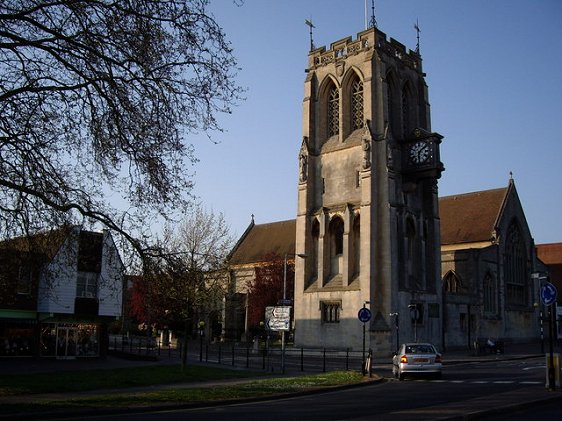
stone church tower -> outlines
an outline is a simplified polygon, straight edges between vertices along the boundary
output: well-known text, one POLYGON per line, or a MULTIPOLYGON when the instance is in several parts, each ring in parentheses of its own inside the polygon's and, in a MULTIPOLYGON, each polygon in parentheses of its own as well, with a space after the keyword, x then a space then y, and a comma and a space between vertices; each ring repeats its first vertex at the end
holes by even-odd
POLYGON ((440 242, 437 182, 444 168, 440 161, 439 148, 442 136, 431 131, 428 95, 419 51, 407 51, 405 47, 376 28, 371 28, 358 34, 355 40, 350 37, 332 43, 330 49, 316 48, 309 53, 303 104, 303 138, 299 156, 299 177, 295 251, 306 258, 295 258, 295 346, 362 349, 363 343, 363 324, 358 318, 358 312, 363 306, 371 310, 372 318, 366 325, 366 349, 371 348, 378 355, 388 355, 396 346, 397 341, 430 341, 440 347, 442 302, 440 275, 440 242))

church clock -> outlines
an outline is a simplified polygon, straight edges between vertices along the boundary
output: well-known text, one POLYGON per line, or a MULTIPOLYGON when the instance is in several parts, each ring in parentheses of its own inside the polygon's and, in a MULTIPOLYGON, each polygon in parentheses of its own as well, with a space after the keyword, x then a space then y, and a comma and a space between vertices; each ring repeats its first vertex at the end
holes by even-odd
POLYGON ((418 141, 410 145, 409 153, 409 157, 410 161, 414 164, 422 164, 430 160, 431 156, 431 145, 424 141, 418 141))
POLYGON ((411 137, 405 142, 403 152, 403 169, 405 173, 416 178, 423 178, 430 177, 439 178, 441 173, 444 169, 439 156, 439 145, 441 142, 442 136, 437 133, 432 133, 420 128, 416 128, 413 132, 411 137))

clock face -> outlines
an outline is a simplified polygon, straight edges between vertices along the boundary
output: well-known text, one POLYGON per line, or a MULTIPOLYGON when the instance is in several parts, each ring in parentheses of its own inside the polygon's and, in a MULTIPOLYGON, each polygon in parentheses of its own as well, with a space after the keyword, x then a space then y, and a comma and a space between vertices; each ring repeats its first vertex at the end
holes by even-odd
POLYGON ((420 164, 425 162, 429 160, 431 156, 430 146, 428 143, 421 141, 415 143, 410 147, 409 156, 411 161, 416 164, 420 164))

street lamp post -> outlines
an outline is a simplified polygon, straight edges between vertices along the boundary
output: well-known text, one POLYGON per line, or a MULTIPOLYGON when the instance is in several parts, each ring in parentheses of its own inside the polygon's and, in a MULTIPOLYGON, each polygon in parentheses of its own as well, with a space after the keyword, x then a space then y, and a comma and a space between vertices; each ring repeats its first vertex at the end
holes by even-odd
POLYGON ((199 320, 199 325, 200 343, 200 363, 203 359, 203 344, 204 332, 205 322, 201 320, 200 322, 199 320))
MULTIPOLYGON (((287 264, 288 256, 297 256, 301 258, 305 258, 308 256, 305 254, 286 253, 284 257, 284 264, 283 287, 283 296, 282 305, 286 305, 287 301, 286 296, 287 272, 287 264)), ((282 341, 281 364, 281 368, 283 375, 285 372, 285 330, 282 330, 282 341)))

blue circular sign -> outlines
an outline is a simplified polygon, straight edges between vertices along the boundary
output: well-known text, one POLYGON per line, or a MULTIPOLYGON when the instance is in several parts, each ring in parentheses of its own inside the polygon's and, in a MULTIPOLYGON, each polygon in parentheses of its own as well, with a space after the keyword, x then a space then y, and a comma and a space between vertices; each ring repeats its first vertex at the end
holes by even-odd
POLYGON ((364 323, 369 322, 372 316, 371 311, 367 308, 364 307, 359 310, 358 315, 359 320, 364 323))
POLYGON ((541 286, 540 293, 540 297, 543 304, 547 306, 552 304, 556 301, 557 295, 557 291, 555 286, 551 283, 548 282, 541 286))

